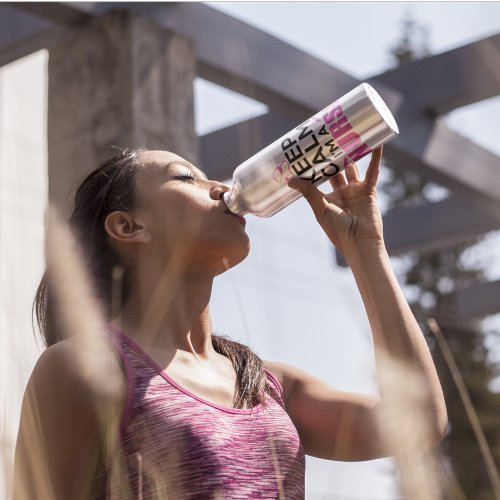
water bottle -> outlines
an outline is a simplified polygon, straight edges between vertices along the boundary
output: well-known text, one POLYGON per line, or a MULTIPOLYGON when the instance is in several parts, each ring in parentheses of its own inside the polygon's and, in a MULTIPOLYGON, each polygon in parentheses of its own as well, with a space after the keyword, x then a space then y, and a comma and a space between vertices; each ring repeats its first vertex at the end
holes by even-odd
POLYGON ((399 132, 395 119, 378 93, 368 83, 363 83, 238 166, 234 171, 232 189, 224 194, 224 200, 230 211, 239 215, 251 214, 262 217, 271 217, 301 196, 299 192, 288 187, 287 182, 296 175, 318 186, 341 171, 348 165, 365 156, 381 145, 395 137, 399 132))

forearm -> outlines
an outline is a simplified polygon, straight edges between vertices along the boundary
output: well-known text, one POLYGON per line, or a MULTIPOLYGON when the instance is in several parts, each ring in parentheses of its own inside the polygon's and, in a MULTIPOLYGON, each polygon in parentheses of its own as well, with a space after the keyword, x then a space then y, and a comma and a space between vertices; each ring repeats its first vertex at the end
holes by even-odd
POLYGON ((383 243, 364 242, 359 244, 345 256, 352 271, 366 309, 373 336, 377 364, 380 368, 381 357, 385 355, 418 372, 429 393, 434 425, 437 427, 437 433, 444 432, 447 420, 445 404, 441 387, 431 355, 422 332, 406 300, 393 271, 387 252, 383 243))

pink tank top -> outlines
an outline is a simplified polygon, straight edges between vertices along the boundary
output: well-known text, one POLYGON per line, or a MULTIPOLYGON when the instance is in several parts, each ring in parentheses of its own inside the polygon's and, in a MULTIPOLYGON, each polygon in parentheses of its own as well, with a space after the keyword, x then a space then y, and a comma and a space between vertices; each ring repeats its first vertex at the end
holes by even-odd
POLYGON ((205 400, 180 386, 165 372, 131 339, 124 334, 113 330, 128 380, 128 395, 121 423, 120 443, 117 452, 107 460, 107 464, 94 481, 93 499, 147 500, 174 499, 304 499, 305 454, 296 429, 285 410, 281 385, 267 369, 266 374, 271 391, 265 395, 264 404, 250 409, 239 409, 224 407, 205 400))

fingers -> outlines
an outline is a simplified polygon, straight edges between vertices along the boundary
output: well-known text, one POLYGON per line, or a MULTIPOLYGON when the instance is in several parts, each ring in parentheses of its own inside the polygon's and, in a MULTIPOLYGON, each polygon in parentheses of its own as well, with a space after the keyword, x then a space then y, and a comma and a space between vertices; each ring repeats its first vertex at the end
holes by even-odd
POLYGON ((300 192, 309 203, 316 217, 320 219, 329 205, 325 198, 324 194, 308 181, 301 179, 298 177, 293 177, 288 183, 289 187, 300 192))
POLYGON ((329 180, 329 181, 331 185, 334 190, 337 189, 341 188, 346 185, 347 185, 347 181, 344 172, 338 172, 338 173, 332 176, 329 180))
POLYGON ((380 165, 382 156, 383 148, 381 145, 380 147, 374 150, 372 154, 370 162, 365 176, 365 180, 371 187, 375 187, 377 182, 380 169, 380 165))
POLYGON ((330 182, 331 186, 335 189, 341 188, 351 182, 356 182, 360 180, 359 170, 356 164, 352 163, 347 166, 343 172, 340 172, 330 178, 330 182))
POLYGON ((359 170, 356 164, 352 163, 353 164, 350 164, 346 167, 345 172, 347 179, 348 182, 355 182, 360 180, 359 170))
MULTIPOLYGON (((325 199, 325 195, 309 182, 298 177, 293 177, 287 185, 291 188, 300 191, 310 204, 317 217, 324 212, 325 208, 329 206, 329 202, 325 199)), ((329 181, 334 190, 342 188, 350 183, 355 183, 360 181, 360 175, 359 170, 356 164, 352 163, 347 166, 343 172, 339 172, 331 177, 329 181)), ((375 187, 378 179, 383 148, 381 146, 372 152, 370 162, 366 173, 364 182, 371 187, 375 187)))

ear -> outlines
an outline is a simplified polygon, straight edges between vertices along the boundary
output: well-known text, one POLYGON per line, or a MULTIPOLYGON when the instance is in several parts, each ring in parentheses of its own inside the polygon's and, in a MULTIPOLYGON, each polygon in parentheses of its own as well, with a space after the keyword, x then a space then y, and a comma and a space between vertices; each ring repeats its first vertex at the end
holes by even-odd
POLYGON ((116 211, 107 215, 105 222, 105 229, 108 235, 115 240, 127 243, 147 243, 151 240, 151 236, 142 223, 136 219, 130 213, 122 211, 116 211))

